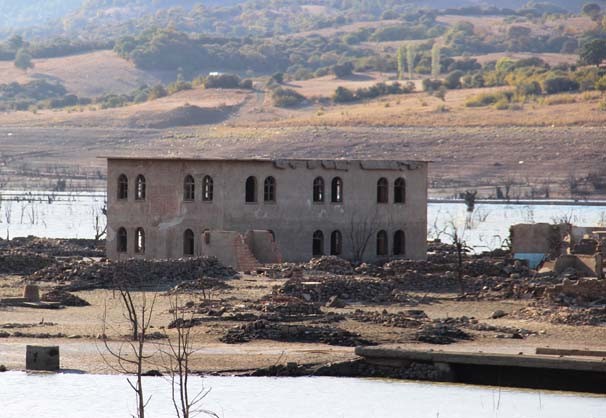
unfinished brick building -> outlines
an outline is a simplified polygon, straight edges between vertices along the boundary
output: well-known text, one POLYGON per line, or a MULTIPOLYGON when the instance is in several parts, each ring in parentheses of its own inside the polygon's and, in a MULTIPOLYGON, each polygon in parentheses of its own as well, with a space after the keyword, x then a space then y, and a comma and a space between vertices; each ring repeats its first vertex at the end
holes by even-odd
POLYGON ((217 159, 147 158, 109 157, 108 162, 108 217, 107 254, 110 259, 137 257, 148 258, 176 258, 191 256, 215 255, 225 263, 243 270, 254 268, 258 263, 284 261, 305 261, 314 256, 330 254, 353 260, 374 261, 392 256, 421 259, 426 257, 427 204, 427 162, 374 160, 310 160, 217 159))

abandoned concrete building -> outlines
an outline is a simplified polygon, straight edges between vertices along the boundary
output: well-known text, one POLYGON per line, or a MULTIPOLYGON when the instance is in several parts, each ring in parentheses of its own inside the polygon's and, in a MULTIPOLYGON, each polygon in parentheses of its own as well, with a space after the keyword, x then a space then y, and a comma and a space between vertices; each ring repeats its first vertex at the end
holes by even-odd
POLYGON ((359 261, 374 261, 393 256, 424 260, 426 253, 427 207, 427 181, 428 163, 421 161, 363 160, 291 160, 146 158, 108 157, 108 209, 107 254, 110 259, 141 258, 176 258, 192 256, 216 256, 224 263, 242 270, 253 269, 261 263, 289 261, 306 261, 315 256, 332 255, 359 261))

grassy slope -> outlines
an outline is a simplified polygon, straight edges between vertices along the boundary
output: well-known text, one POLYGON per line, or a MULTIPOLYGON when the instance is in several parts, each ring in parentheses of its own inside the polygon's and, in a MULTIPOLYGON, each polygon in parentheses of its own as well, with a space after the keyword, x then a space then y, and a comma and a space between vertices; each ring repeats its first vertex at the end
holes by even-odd
POLYGON ((121 58, 112 51, 98 51, 95 52, 56 58, 34 60, 34 68, 25 72, 16 68, 11 61, 0 61, 0 83, 8 83, 16 81, 21 83, 36 79, 46 79, 50 81, 59 81, 72 93, 85 97, 94 97, 109 93, 125 93, 137 88, 142 84, 154 84, 171 75, 167 74, 148 72, 138 69, 131 63, 121 58))

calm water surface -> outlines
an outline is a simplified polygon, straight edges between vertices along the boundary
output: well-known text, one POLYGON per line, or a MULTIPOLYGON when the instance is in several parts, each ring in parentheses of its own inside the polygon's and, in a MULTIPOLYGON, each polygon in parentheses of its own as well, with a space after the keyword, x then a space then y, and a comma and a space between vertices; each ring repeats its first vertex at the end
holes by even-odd
MULTIPOLYGON (((527 205, 477 204, 473 213, 467 213, 465 205, 456 203, 430 203, 428 207, 428 238, 438 237, 448 242, 454 227, 467 243, 478 250, 491 249, 500 247, 508 236, 509 226, 518 223, 548 222, 568 221, 578 225, 606 225, 606 206, 556 205, 527 205)), ((65 193, 0 191, 0 196, 4 197, 0 202, 0 238, 33 235, 52 238, 94 238, 96 230, 96 219, 100 220, 98 228, 103 229, 105 218, 101 213, 107 197, 102 193, 65 193), (18 201, 8 200, 18 197, 18 201)))
MULTIPOLYGON (((412 382, 343 378, 314 377, 306 378, 261 378, 207 377, 194 379, 195 386, 201 387, 202 381, 211 391, 205 400, 204 407, 224 418, 456 418, 606 418, 606 398, 554 392, 526 391, 440 384, 424 384, 412 382)), ((20 372, 0 373, 0 416, 4 418, 34 417, 39 418, 126 418, 135 411, 134 396, 124 376, 80 375, 72 374, 30 375, 20 372)), ((169 382, 163 378, 146 378, 144 385, 151 397, 146 415, 151 418, 175 417, 172 407, 169 382)))

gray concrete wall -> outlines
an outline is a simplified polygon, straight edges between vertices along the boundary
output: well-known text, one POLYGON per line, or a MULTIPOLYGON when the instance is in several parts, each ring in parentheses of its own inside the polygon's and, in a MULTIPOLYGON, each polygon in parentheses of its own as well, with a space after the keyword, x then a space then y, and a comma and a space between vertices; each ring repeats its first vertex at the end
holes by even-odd
POLYGON ((264 264, 273 263, 281 263, 281 256, 275 244, 271 233, 265 230, 254 230, 252 231, 248 231, 246 235, 246 243, 251 250, 254 256, 259 262, 264 264))
POLYGON ((366 222, 372 231, 364 256, 364 261, 374 261, 381 257, 376 256, 376 232, 383 229, 388 232, 390 254, 393 250, 393 234, 400 229, 406 233, 406 256, 413 259, 423 259, 426 255, 427 217, 427 162, 404 163, 392 161, 363 162, 357 161, 282 161, 119 159, 109 159, 108 164, 108 227, 107 254, 112 259, 134 257, 161 258, 183 257, 183 232, 189 228, 196 234, 196 255, 201 255, 199 243, 204 230, 226 230, 244 233, 250 230, 273 230, 284 261, 305 261, 312 257, 312 237, 315 230, 323 230, 325 254, 330 252, 330 236, 333 230, 340 230, 343 237, 343 258, 353 258, 351 234, 360 232, 362 223, 366 222), (343 203, 331 203, 330 188, 332 179, 338 176, 344 180, 343 203), (196 179, 196 196, 193 202, 183 201, 183 180, 188 173, 196 179), (406 204, 395 204, 393 185, 398 176, 407 180, 406 204), (263 202, 263 182, 269 175, 276 179, 276 202, 263 202), (324 177, 326 201, 314 204, 312 197, 313 180, 319 176, 324 177), (257 178, 257 203, 245 203, 245 182, 249 175, 257 178), (377 181, 382 177, 389 179, 389 204, 377 204, 377 181), (134 254, 134 234, 137 227, 145 228, 146 250, 144 255, 134 254), (213 176, 214 194, 212 202, 202 202, 202 180, 205 175, 213 176), (134 201, 135 177, 140 174, 146 177, 146 200, 134 201), (120 174, 128 175, 129 193, 127 200, 117 200, 117 180, 120 174), (128 252, 117 254, 116 232, 122 226, 128 231, 128 252))
POLYGON ((202 234, 198 247, 199 251, 197 254, 203 256, 216 257, 223 265, 232 267, 236 269, 238 268, 238 262, 234 244, 237 239, 241 239, 241 235, 237 232, 231 231, 218 231, 212 230, 202 234), (206 241, 205 234, 208 234, 208 244, 206 241))

